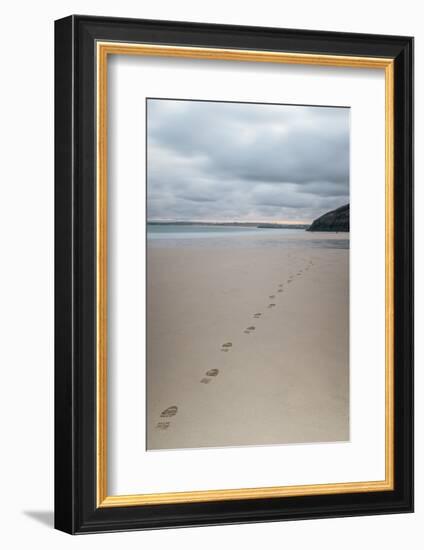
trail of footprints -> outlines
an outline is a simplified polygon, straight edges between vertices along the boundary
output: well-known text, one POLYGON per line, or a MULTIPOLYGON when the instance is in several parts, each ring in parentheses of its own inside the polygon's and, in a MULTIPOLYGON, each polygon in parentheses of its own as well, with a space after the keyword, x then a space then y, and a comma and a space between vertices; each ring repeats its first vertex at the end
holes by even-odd
MULTIPOLYGON (((208 370, 200 381, 203 384, 210 384, 219 374, 220 370, 216 368, 208 370)), ((286 284, 291 284, 296 278, 301 276, 311 268, 315 264, 311 259, 303 269, 299 269, 295 275, 290 275, 286 281, 286 284)), ((275 294, 269 295, 269 300, 273 300, 267 305, 268 310, 274 308, 278 305, 274 301, 277 295, 284 292, 284 283, 279 283, 275 294)), ((172 405, 161 412, 160 417, 162 419, 166 419, 174 417, 178 412, 178 406, 172 405)), ((159 430, 167 430, 171 424, 171 420, 160 420, 155 427, 159 430)), ((233 346, 232 342, 226 342, 221 345, 220 351, 226 353, 232 350, 233 346)), ((243 330, 244 334, 249 335, 256 330, 256 326, 252 325, 243 330)), ((260 319, 264 313, 258 312, 253 314, 253 319, 260 319)))

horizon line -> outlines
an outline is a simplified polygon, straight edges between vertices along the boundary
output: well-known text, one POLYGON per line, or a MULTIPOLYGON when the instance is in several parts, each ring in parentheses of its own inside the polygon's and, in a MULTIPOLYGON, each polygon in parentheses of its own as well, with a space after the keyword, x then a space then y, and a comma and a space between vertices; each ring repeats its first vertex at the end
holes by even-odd
POLYGON ((223 223, 239 223, 258 224, 262 224, 266 223, 273 224, 297 225, 301 224, 306 225, 313 223, 309 221, 293 221, 271 220, 210 220, 203 220, 189 219, 185 220, 177 219, 147 219, 145 223, 206 223, 216 224, 223 223))

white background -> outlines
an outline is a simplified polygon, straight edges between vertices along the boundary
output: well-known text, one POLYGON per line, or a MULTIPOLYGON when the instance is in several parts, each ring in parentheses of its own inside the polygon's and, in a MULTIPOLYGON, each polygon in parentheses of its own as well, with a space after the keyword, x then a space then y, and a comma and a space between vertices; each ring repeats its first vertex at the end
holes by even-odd
POLYGON ((109 267, 108 394, 109 422, 108 439, 109 459, 108 494, 128 494, 383 480, 385 472, 384 436, 385 348, 384 334, 385 306, 385 97, 384 70, 361 70, 349 68, 330 68, 220 61, 152 59, 126 56, 112 59, 108 68, 109 88, 108 225, 109 267), (179 450, 152 453, 145 451, 145 256, 144 243, 145 179, 145 97, 164 97, 205 99, 295 103, 325 105, 346 105, 350 107, 350 195, 352 232, 350 262, 350 441, 341 443, 179 450), (371 218, 373 222, 373 231, 362 220, 371 218))
MULTIPOLYGON (((416 202, 418 210, 424 199, 421 182, 424 176, 421 152, 424 147, 422 98, 424 94, 424 33, 420 3, 413 0, 377 2, 362 0, 347 4, 338 1, 258 2, 218 0, 207 3, 186 0, 140 3, 127 0, 23 2, 19 0, 2 8, 2 44, 0 122, 2 160, 0 164, 0 243, 1 251, 0 318, 2 382, 0 386, 1 451, 0 486, 0 541, 5 548, 116 548, 195 548, 281 546, 309 549, 349 549, 382 547, 388 549, 404 547, 414 549, 422 548, 424 513, 424 481, 423 468, 424 434, 423 375, 420 367, 424 358, 423 338, 418 338, 424 329, 422 284, 417 287, 416 412, 416 514, 410 515, 353 518, 266 524, 72 537, 52 530, 53 478, 53 97, 53 20, 72 13, 169 19, 343 31, 416 35, 416 182, 416 202)), ((416 216, 416 281, 423 280, 423 216, 416 216)))

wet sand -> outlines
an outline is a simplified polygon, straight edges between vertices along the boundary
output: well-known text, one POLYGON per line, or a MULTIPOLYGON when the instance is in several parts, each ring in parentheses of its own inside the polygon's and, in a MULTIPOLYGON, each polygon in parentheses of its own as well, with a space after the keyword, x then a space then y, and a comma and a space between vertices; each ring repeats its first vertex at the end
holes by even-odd
MULTIPOLYGON (((261 247, 186 247, 148 246, 147 416, 147 449, 164 449, 345 441, 349 439, 349 324, 349 278, 349 250, 311 247, 306 243, 295 248, 261 247)), ((315 234, 313 238, 346 238, 346 236, 315 234)))

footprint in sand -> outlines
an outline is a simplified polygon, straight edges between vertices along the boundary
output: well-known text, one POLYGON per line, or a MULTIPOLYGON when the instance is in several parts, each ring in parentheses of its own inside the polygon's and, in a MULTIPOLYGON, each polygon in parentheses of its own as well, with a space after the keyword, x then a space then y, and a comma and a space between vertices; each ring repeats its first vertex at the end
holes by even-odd
POLYGON ((164 418, 165 417, 171 417, 177 414, 178 410, 178 407, 174 405, 175 406, 171 406, 164 410, 160 415, 160 417, 164 418))
POLYGON ((211 377, 216 377, 219 373, 219 369, 211 369, 206 372, 206 376, 211 377))
POLYGON ((232 343, 230 342, 229 342, 222 344, 222 346, 221 351, 228 352, 231 347, 232 347, 232 343))
POLYGON ((170 422, 158 422, 156 426, 157 429, 164 430, 168 429, 170 425, 170 422))
POLYGON ((261 318, 259 317, 263 314, 259 313, 256 313, 252 316, 255 318, 261 318))
POLYGON ((211 369, 206 372, 206 377, 203 378, 199 381, 202 383, 207 384, 211 382, 213 377, 216 377, 219 373, 219 369, 211 369))
POLYGON ((250 332, 255 330, 255 327, 253 326, 251 326, 246 329, 244 331, 245 334, 250 334, 250 332))
POLYGON ((274 303, 272 303, 268 305, 268 308, 272 308, 275 307, 276 304, 274 303))
POLYGON ((274 299, 275 297, 275 295, 271 295, 270 294, 269 299, 274 299))
POLYGON ((282 283, 278 285, 280 288, 281 288, 285 285, 282 283))
POLYGON ((280 289, 279 288, 278 293, 282 293, 283 291, 284 290, 280 289))

